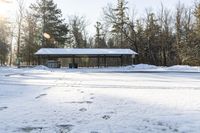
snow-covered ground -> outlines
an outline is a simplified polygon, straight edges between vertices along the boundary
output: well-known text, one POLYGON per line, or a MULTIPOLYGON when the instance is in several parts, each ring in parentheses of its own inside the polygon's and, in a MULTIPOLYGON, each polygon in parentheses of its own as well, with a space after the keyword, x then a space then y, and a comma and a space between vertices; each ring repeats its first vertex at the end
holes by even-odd
POLYGON ((82 68, 77 70, 57 69, 51 69, 41 66, 30 69, 26 68, 22 69, 8 68, 0 68, 0 133, 69 133, 157 133, 170 133, 174 132, 181 133, 199 133, 200 129, 200 78, 199 67, 179 66, 175 66, 167 68, 163 67, 158 67, 141 64, 133 67, 111 68, 92 69, 82 68), (146 73, 146 71, 153 71, 146 73))

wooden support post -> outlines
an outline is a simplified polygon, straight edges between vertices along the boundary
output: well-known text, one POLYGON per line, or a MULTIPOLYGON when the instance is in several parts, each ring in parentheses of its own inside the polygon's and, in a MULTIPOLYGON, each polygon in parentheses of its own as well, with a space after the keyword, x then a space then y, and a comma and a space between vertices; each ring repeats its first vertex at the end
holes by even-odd
POLYGON ((104 55, 104 67, 108 66, 107 65, 106 55, 104 55))
POLYGON ((75 66, 75 56, 72 56, 71 59, 71 63, 69 64, 69 68, 74 68, 75 66))
POLYGON ((72 60, 72 65, 76 64, 75 63, 75 57, 73 55, 72 60))
POLYGON ((87 60, 86 64, 87 62, 87 66, 89 69, 91 65, 90 64, 90 60, 93 58, 89 56, 88 55, 87 60))
POLYGON ((134 65, 135 63, 135 57, 131 56, 131 60, 132 64, 130 65, 134 65))
POLYGON ((120 59, 121 57, 121 66, 123 66, 123 55, 121 55, 120 59))
POLYGON ((98 55, 97 59, 98 57, 97 62, 98 69, 100 66, 100 57, 98 55))
POLYGON ((37 63, 37 65, 40 65, 40 56, 38 56, 37 63))

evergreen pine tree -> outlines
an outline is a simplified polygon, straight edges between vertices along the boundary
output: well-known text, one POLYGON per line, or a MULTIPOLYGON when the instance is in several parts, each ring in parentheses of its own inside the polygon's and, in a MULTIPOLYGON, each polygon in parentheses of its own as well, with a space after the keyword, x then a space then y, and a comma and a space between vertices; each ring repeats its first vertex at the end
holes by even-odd
POLYGON ((98 48, 106 48, 107 46, 106 47, 106 42, 104 36, 104 34, 102 32, 102 24, 99 22, 97 22, 95 26, 96 30, 95 41, 95 47, 98 48))
POLYGON ((146 27, 145 32, 145 36, 147 40, 147 42, 145 48, 146 57, 148 60, 150 64, 154 64, 158 63, 157 61, 157 57, 159 57, 155 55, 159 53, 160 45, 158 41, 160 36, 160 27, 157 22, 157 20, 154 13, 149 13, 147 14, 146 27))
POLYGON ((40 41, 39 38, 40 33, 38 29, 36 23, 37 25, 37 18, 33 17, 30 13, 27 13, 25 18, 24 20, 24 24, 22 30, 23 30, 22 39, 21 54, 23 62, 26 62, 28 66, 29 65, 34 64, 34 61, 36 60, 36 56, 35 58, 34 54, 39 48, 40 41))
POLYGON ((128 18, 126 12, 126 10, 129 8, 125 5, 127 5, 127 2, 124 0, 118 0, 117 8, 113 9, 114 13, 116 17, 114 18, 116 18, 114 23, 113 24, 112 29, 112 33, 116 34, 114 35, 117 36, 116 39, 118 38, 118 43, 117 41, 118 47, 124 48, 122 47, 126 47, 125 40, 124 31, 125 33, 125 26, 128 22, 128 18))
POLYGON ((2 19, 0 16, 0 65, 4 65, 5 64, 7 60, 7 56, 9 52, 9 48, 8 43, 9 43, 8 41, 9 33, 9 29, 7 19, 6 19, 2 17, 2 19))
POLYGON ((38 23, 41 29, 41 33, 42 47, 64 47, 68 38, 67 39, 68 30, 69 32, 67 24, 64 21, 64 19, 62 19, 62 15, 61 10, 57 8, 57 4, 55 4, 53 0, 38 0, 36 3, 31 5, 32 12, 35 17, 39 18, 39 22, 41 23, 38 23))
POLYGON ((87 47, 86 26, 86 21, 85 17, 81 16, 80 16, 72 15, 74 16, 70 16, 69 23, 70 34, 69 35, 70 41, 69 43, 71 47, 78 48, 85 48, 87 47))

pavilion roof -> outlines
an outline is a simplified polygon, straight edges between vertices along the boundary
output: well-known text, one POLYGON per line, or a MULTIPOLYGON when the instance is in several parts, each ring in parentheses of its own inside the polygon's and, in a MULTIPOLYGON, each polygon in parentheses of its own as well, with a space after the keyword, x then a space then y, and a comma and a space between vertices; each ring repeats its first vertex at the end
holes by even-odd
POLYGON ((76 55, 74 56, 79 55, 77 56, 82 55, 89 55, 87 56, 94 55, 92 56, 97 55, 95 56, 102 55, 112 56, 123 55, 134 55, 138 54, 134 51, 130 49, 120 49, 114 48, 116 49, 110 48, 105 49, 99 48, 42 48, 38 50, 35 54, 36 55, 48 55, 53 56, 53 55, 57 56, 61 55, 62 56, 71 56, 76 55))

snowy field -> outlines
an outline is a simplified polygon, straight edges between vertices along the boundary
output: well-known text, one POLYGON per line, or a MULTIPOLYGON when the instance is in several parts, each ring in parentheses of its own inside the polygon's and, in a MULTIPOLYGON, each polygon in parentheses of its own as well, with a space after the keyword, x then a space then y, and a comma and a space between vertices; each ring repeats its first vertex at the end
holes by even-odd
POLYGON ((102 69, 80 69, 76 70, 56 69, 49 69, 40 66, 36 68, 30 69, 0 68, 0 133, 78 133, 167 133, 200 133, 200 72, 198 67, 177 66, 166 68, 144 65, 138 65, 134 67, 102 69))

